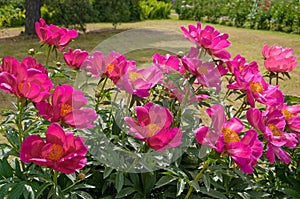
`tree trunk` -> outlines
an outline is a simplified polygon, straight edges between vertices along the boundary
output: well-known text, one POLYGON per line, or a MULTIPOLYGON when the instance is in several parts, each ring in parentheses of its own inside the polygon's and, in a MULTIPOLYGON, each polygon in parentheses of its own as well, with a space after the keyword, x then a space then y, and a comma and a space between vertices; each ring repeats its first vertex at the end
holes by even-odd
POLYGON ((41 14, 40 7, 41 9, 41 0, 26 0, 25 3, 26 11, 25 28, 25 34, 26 34, 30 35, 35 34, 35 22, 38 21, 39 21, 41 14))

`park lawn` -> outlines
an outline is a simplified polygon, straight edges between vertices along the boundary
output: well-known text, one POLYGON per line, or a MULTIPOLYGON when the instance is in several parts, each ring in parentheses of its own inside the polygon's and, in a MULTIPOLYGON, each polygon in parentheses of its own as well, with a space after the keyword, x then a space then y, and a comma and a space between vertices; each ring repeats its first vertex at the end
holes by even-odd
MULTIPOLYGON (((229 39, 232 45, 228 49, 232 55, 232 58, 239 53, 247 59, 247 62, 257 61, 262 71, 264 71, 261 50, 264 44, 274 45, 280 45, 284 47, 289 47, 294 49, 294 54, 300 61, 300 35, 289 34, 277 32, 253 30, 217 25, 213 24, 213 26, 222 32, 229 34, 229 39)), ((139 28, 151 28, 157 30, 162 30, 165 32, 176 32, 178 35, 178 40, 186 41, 181 37, 182 33, 179 27, 183 26, 187 27, 188 24, 197 24, 193 21, 187 21, 177 20, 173 18, 168 20, 150 20, 132 23, 121 23, 115 31, 110 23, 87 24, 88 33, 79 35, 75 42, 70 43, 69 47, 82 49, 92 51, 95 47, 113 36, 124 31, 139 28)), ((23 28, 11 28, 0 31, 0 37, 5 37, 0 39, 0 57, 9 56, 13 56, 20 60, 25 57, 28 49, 34 48, 40 51, 45 50, 40 48, 38 37, 28 36, 17 36, 23 28)), ((300 64, 291 74, 292 79, 279 82, 281 83, 281 88, 285 94, 300 96, 300 78, 298 78, 300 74, 300 64)), ((149 49, 145 50, 137 50, 127 53, 127 58, 136 60, 138 64, 149 63, 151 62, 152 56, 158 50, 149 49)), ((4 108, 10 108, 9 104, 13 99, 1 91, 0 96, 1 103, 0 106, 0 110, 4 108)), ((45 63, 45 54, 36 55, 37 60, 42 63, 45 63)), ((171 46, 175 44, 171 42, 169 44, 165 44, 171 46)), ((120 41, 120 45, 122 45, 122 41, 120 41)), ((59 61, 62 61, 61 56, 59 61)), ((50 63, 53 65, 56 63, 50 63)))

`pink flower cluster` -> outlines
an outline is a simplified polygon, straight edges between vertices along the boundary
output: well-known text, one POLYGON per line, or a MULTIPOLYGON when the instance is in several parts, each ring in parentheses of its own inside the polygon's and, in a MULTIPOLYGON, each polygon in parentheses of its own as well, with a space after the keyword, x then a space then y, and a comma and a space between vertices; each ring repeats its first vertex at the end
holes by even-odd
POLYGON ((217 151, 221 153, 227 152, 241 169, 245 173, 253 173, 253 168, 256 164, 258 159, 261 157, 263 148, 261 142, 258 138, 258 133, 254 130, 249 130, 245 132, 242 139, 240 135, 244 128, 242 121, 238 118, 235 117, 227 120, 224 112, 224 108, 220 105, 214 105, 206 111, 213 121, 213 128, 211 129, 206 126, 201 127, 196 130, 196 140, 201 144, 207 145, 211 147, 217 151))
MULTIPOLYGON (((236 117, 227 120, 224 113, 224 108, 220 105, 213 105, 206 110, 212 121, 212 127, 205 126, 201 127, 195 131, 197 141, 201 144, 207 145, 221 153, 228 153, 240 168, 246 173, 252 173, 255 165, 263 152, 263 144, 266 144, 266 156, 271 163, 274 163, 276 157, 287 164, 290 162, 290 156, 282 147, 295 148, 299 140, 300 134, 300 116, 297 115, 300 111, 299 106, 288 106, 284 101, 284 96, 278 85, 274 86, 266 82, 260 73, 258 65, 256 62, 247 63, 244 57, 238 55, 230 61, 230 54, 223 49, 227 47, 231 44, 227 41, 228 34, 221 34, 213 28, 208 26, 201 30, 201 24, 197 22, 197 27, 189 25, 188 29, 182 28, 185 37, 197 45, 197 48, 192 48, 189 54, 182 58, 182 62, 188 72, 196 77, 196 81, 206 87, 215 87, 218 92, 220 89, 220 77, 226 74, 232 76, 227 87, 230 90, 235 90, 240 91, 241 95, 245 95, 245 105, 250 105, 251 108, 246 112, 247 122, 253 127, 243 133, 244 125, 240 119, 236 117), (204 48, 211 55, 223 59, 223 63, 205 63, 199 58, 201 55, 198 48, 204 48), (256 102, 265 105, 266 110, 262 111, 256 107, 256 102), (263 134, 264 142, 258 140, 259 134, 263 134)), ((293 49, 276 46, 269 47, 265 45, 262 50, 265 60, 264 64, 267 70, 273 72, 282 73, 291 71, 297 66, 296 57, 292 55, 293 49)))
POLYGON ((135 62, 130 60, 126 60, 125 56, 120 54, 113 51, 109 53, 106 58, 101 52, 97 51, 93 53, 93 55, 88 57, 84 63, 82 68, 95 77, 99 77, 102 75, 104 75, 112 80, 113 82, 119 89, 127 91, 129 94, 133 94, 142 97, 147 97, 150 95, 148 90, 155 86, 162 78, 162 74, 159 68, 155 66, 153 66, 143 69, 138 69, 135 62))
POLYGON ((166 108, 161 107, 158 105, 150 102, 142 106, 136 106, 135 109, 137 117, 137 121, 133 118, 129 117, 125 117, 125 121, 130 128, 129 131, 134 134, 134 137, 143 141, 147 143, 152 149, 159 151, 163 151, 167 148, 173 148, 179 146, 181 143, 182 131, 178 128, 171 128, 171 126, 173 119, 171 112, 166 108))
POLYGON ((205 26, 202 30, 201 24, 202 23, 198 22, 197 27, 193 25, 189 25, 187 30, 184 26, 181 28, 184 33, 184 37, 188 39, 197 45, 197 47, 201 47, 205 49, 207 53, 216 57, 227 60, 230 59, 230 53, 223 49, 228 47, 232 44, 227 40, 229 36, 230 35, 221 33, 213 27, 209 25, 205 26))
MULTIPOLYGON (((0 89, 8 93, 14 94, 20 99, 18 103, 24 103, 25 107, 28 102, 32 102, 38 110, 38 114, 51 122, 46 133, 46 138, 45 142, 39 135, 29 135, 24 141, 21 146, 20 153, 20 158, 23 162, 27 163, 31 162, 41 166, 49 167, 55 170, 68 174, 72 173, 84 167, 87 161, 85 156, 87 152, 87 147, 83 144, 84 140, 79 137, 75 138, 72 132, 65 132, 58 122, 65 126, 69 126, 79 128, 90 128, 94 127, 93 122, 98 118, 95 110, 88 108, 83 108, 87 103, 87 99, 82 91, 76 90, 72 87, 67 85, 57 86, 51 94, 53 84, 46 69, 43 65, 36 62, 35 58, 31 57, 27 57, 20 62, 13 57, 3 57, 0 69, 0 89)), ((46 24, 44 20, 40 19, 36 24, 36 32, 41 41, 41 44, 46 44, 62 50, 68 45, 70 41, 78 35, 77 31, 46 24)), ((67 65, 74 69, 79 69, 89 54, 85 51, 82 51, 78 49, 74 50, 70 49, 69 52, 64 53, 64 57, 67 65)))
POLYGON ((87 152, 87 147, 83 143, 83 139, 79 137, 75 139, 72 132, 65 132, 60 125, 56 123, 52 123, 46 132, 46 142, 40 136, 36 135, 29 135, 26 139, 22 144, 20 152, 20 158, 23 162, 28 163, 30 162, 41 166, 49 167, 57 171, 68 174, 74 173, 77 170, 82 169, 85 165, 87 161, 85 155, 87 152))
POLYGON ((297 57, 293 56, 292 57, 293 49, 289 48, 284 48, 280 46, 274 46, 268 47, 268 45, 265 45, 262 50, 262 53, 265 59, 264 64, 265 68, 270 71, 273 72, 278 72, 282 73, 287 72, 291 72, 297 65, 296 58, 297 57))
MULTIPOLYGON (((202 126, 195 130, 196 141, 201 144, 209 146, 223 155, 228 154, 244 173, 252 173, 254 167, 262 155, 266 146, 266 157, 271 163, 275 162, 276 157, 285 163, 290 163, 290 155, 283 149, 296 147, 300 138, 300 106, 289 106, 284 101, 284 96, 278 85, 274 86, 266 82, 260 72, 257 62, 247 63, 245 58, 239 55, 230 60, 231 54, 224 49, 229 47, 228 34, 223 34, 209 25, 202 28, 198 21, 197 26, 191 25, 186 28, 182 27, 185 38, 196 44, 196 48, 192 47, 189 53, 184 56, 154 54, 153 59, 153 64, 147 68, 139 69, 134 61, 126 59, 125 55, 112 51, 106 56, 101 52, 97 51, 90 55, 85 51, 78 49, 68 51, 64 53, 65 64, 76 71, 83 70, 93 77, 110 79, 116 87, 130 94, 143 98, 143 104, 135 107, 136 116, 123 118, 129 128, 129 132, 137 139, 142 141, 154 150, 162 152, 170 148, 175 148, 182 144, 182 130, 176 126, 170 109, 163 107, 151 101, 149 97, 151 89, 160 84, 164 93, 181 103, 186 97, 184 92, 189 92, 188 87, 178 88, 174 82, 164 82, 164 75, 173 74, 180 74, 182 78, 191 84, 191 88, 195 95, 186 101, 200 102, 209 98, 209 94, 198 92, 205 88, 214 89, 215 93, 219 93, 221 89, 221 79, 223 75, 231 76, 227 89, 240 92, 241 96, 245 96, 244 104, 250 107, 240 112, 237 117, 227 118, 223 105, 213 104, 206 111, 212 121, 212 127, 202 126), (257 108, 257 103, 266 107, 263 111, 257 108), (244 111, 246 119, 242 121, 238 116, 242 115, 244 111), (263 142, 258 137, 264 137, 263 142)), ((4 57, 0 69, 0 88, 4 91, 33 102, 39 114, 51 123, 48 128, 45 141, 38 135, 29 135, 22 144, 20 154, 21 160, 26 163, 30 162, 69 174, 85 167, 87 149, 82 138, 74 138, 73 132, 65 132, 60 125, 78 128, 93 128, 97 115, 96 111, 90 108, 84 108, 88 101, 83 92, 68 85, 57 86, 51 93, 53 85, 48 76, 47 70, 32 57, 27 57, 21 63, 12 57, 4 57)), ((75 31, 46 24, 42 18, 36 24, 36 32, 42 43, 62 50, 79 34, 75 31)), ((292 55, 293 50, 284 48, 264 45, 263 53, 267 70, 278 73, 289 72, 295 68, 297 63, 292 55)))
POLYGON ((235 81, 228 85, 228 89, 240 90, 246 94, 247 98, 247 103, 249 103, 251 107, 255 107, 255 101, 271 106, 282 104, 284 100, 283 94, 279 88, 279 86, 274 86, 266 82, 263 77, 260 73, 258 66, 256 62, 246 63, 245 58, 238 54, 234 59, 226 62, 228 69, 235 79, 235 81))
POLYGON ((35 23, 35 27, 36 33, 39 38, 41 42, 41 44, 47 44, 56 48, 60 50, 62 50, 70 43, 72 39, 76 38, 78 36, 78 32, 75 30, 70 30, 66 28, 61 28, 52 24, 48 25, 46 24, 45 20, 41 18, 38 22, 35 23))
POLYGON ((21 63, 13 57, 4 57, 1 64, 0 69, 0 88, 5 92, 13 94, 20 98, 24 98, 28 99, 33 102, 39 102, 47 99, 50 95, 50 91, 53 85, 49 78, 45 68, 40 64, 38 64, 34 58, 30 57, 25 58, 21 63))

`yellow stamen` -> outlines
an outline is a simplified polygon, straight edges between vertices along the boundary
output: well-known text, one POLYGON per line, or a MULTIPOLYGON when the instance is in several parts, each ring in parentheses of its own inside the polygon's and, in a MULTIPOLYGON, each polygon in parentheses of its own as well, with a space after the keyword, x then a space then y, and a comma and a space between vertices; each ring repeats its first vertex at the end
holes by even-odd
POLYGON ((138 73, 134 72, 128 72, 129 79, 132 81, 134 81, 139 78, 144 78, 144 76, 138 73))
POLYGON ((284 116, 285 120, 289 120, 291 118, 295 116, 295 114, 292 114, 290 111, 286 110, 282 110, 282 112, 284 116))
POLYGON ((72 111, 73 108, 71 108, 73 107, 68 104, 64 104, 61 106, 60 115, 62 117, 63 117, 67 114, 72 111))
POLYGON ((224 141, 225 143, 238 142, 240 141, 240 139, 237 133, 234 131, 228 128, 224 128, 223 127, 222 132, 224 136, 224 141))
POLYGON ((207 68, 203 67, 200 67, 198 70, 199 73, 205 75, 209 74, 208 73, 208 72, 207 68))
POLYGON ((63 153, 63 148, 62 146, 57 144, 53 144, 50 152, 47 156, 47 158, 54 161, 58 160, 62 157, 63 153))
MULTIPOLYGON (((23 88, 24 84, 25 83, 19 83, 18 85, 18 89, 21 90, 23 88)), ((28 87, 32 87, 31 86, 30 82, 27 82, 28 87)))
POLYGON ((251 80, 250 85, 250 90, 252 93, 257 92, 262 92, 263 90, 263 88, 261 84, 257 82, 252 82, 251 80))
POLYGON ((150 124, 146 126, 148 130, 148 136, 150 137, 154 135, 157 131, 161 129, 161 127, 160 127, 156 124, 150 123, 150 124))
POLYGON ((113 64, 109 64, 107 67, 107 70, 110 74, 114 69, 114 65, 113 64))
POLYGON ((283 134, 281 132, 276 125, 272 124, 268 124, 269 129, 271 130, 274 136, 280 136, 283 134))

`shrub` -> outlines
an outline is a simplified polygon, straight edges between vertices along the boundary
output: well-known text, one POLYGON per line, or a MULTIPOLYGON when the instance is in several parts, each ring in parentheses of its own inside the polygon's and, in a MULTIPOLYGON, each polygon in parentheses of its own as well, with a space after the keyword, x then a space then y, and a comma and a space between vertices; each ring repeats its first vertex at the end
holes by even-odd
POLYGON ((142 19, 168 19, 171 12, 172 4, 170 3, 165 3, 161 1, 154 0, 150 0, 148 1, 142 0, 141 2, 140 0, 141 13, 142 19))

